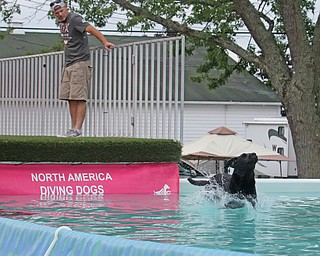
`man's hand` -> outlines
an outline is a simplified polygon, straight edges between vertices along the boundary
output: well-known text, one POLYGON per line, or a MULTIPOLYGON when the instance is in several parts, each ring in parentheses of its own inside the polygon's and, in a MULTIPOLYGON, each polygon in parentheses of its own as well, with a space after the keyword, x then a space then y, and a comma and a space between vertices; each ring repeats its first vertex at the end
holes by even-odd
POLYGON ((104 44, 104 48, 109 51, 110 51, 110 49, 114 47, 114 44, 110 43, 112 42, 106 41, 104 44))

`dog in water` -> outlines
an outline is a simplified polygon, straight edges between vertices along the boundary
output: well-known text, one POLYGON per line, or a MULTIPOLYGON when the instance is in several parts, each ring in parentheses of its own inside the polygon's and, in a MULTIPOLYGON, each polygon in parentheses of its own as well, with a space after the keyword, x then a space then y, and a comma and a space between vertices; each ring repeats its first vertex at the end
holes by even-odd
POLYGON ((230 200, 227 204, 226 202, 226 207, 231 208, 236 208, 243 207, 244 203, 242 199, 246 199, 255 207, 257 200, 257 196, 255 184, 254 171, 258 158, 255 153, 244 153, 237 157, 233 158, 227 161, 225 167, 225 172, 217 174, 212 177, 208 180, 195 180, 189 177, 188 180, 191 184, 198 186, 205 186, 207 190, 211 191, 221 189, 226 192, 234 196, 235 198, 241 200, 230 200), (227 172, 228 167, 234 168, 232 175, 227 172))

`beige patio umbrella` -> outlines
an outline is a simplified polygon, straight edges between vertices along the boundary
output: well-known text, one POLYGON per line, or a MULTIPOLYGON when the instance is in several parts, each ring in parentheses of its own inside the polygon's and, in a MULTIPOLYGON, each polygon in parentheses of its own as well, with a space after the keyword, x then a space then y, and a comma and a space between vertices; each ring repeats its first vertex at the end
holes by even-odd
POLYGON ((239 156, 243 153, 251 153, 255 152, 260 160, 271 161, 291 161, 288 157, 271 150, 247 140, 239 136, 237 136, 235 132, 223 126, 222 126, 208 132, 208 134, 200 138, 199 139, 183 145, 182 152, 182 159, 187 160, 223 160, 228 159, 239 156))

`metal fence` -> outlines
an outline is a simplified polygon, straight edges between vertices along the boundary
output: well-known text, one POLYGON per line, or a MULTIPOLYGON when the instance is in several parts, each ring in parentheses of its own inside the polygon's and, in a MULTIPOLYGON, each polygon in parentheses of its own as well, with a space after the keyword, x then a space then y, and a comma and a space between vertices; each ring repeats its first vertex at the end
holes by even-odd
MULTIPOLYGON (((118 45, 109 52, 101 48, 91 49, 91 61, 93 65, 92 83, 90 88, 87 115, 83 127, 83 136, 109 136, 147 138, 170 138, 183 141, 184 83, 184 65, 185 43, 184 37, 174 37, 149 40, 122 45, 118 45)), ((0 59, 0 80, 1 84, 0 95, 0 135, 43 135, 54 136, 64 133, 70 126, 70 120, 67 102, 58 100, 58 91, 64 59, 63 52, 53 53, 14 58, 0 59)))

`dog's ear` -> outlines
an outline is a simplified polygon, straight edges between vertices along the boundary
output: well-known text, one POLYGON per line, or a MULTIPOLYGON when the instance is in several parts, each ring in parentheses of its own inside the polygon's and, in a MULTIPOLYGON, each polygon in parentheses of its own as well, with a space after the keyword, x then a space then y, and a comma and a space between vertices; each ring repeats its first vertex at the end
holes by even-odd
POLYGON ((225 168, 225 170, 230 167, 235 168, 238 157, 234 157, 236 158, 233 158, 227 161, 224 168, 225 168))

